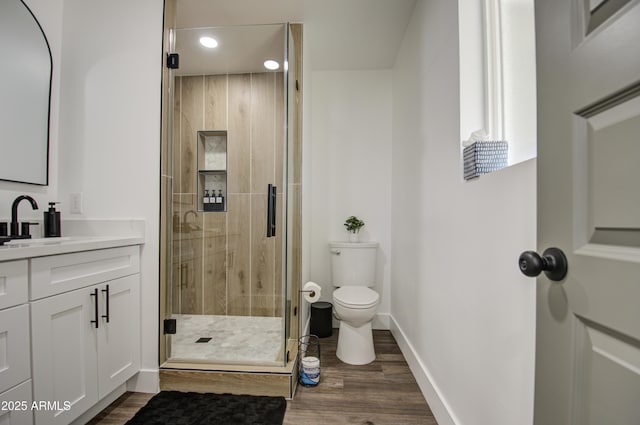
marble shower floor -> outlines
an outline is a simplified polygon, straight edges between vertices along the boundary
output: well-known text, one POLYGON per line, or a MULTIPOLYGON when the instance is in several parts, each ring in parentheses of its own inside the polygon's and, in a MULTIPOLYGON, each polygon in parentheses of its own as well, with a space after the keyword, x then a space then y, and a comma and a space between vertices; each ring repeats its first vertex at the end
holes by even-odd
POLYGON ((281 353, 283 345, 283 327, 282 318, 272 317, 221 316, 213 315, 174 315, 171 317, 177 320, 177 333, 171 337, 171 360, 222 363, 276 364, 282 358, 281 353), (212 338, 204 342, 196 342, 202 338, 212 338))

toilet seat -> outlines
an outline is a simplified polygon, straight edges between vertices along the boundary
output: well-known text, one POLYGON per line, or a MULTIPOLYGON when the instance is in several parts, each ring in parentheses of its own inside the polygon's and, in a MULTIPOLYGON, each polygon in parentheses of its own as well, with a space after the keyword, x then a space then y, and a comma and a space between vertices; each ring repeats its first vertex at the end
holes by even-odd
POLYGON ((377 292, 367 287, 361 286, 345 286, 334 290, 333 297, 334 302, 346 308, 355 309, 367 309, 375 306, 379 301, 380 296, 377 292))

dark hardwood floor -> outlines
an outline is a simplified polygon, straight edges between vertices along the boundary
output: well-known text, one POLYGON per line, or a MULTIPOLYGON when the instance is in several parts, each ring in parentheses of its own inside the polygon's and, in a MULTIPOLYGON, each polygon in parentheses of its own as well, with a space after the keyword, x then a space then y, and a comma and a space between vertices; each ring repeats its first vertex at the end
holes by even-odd
MULTIPOLYGON (((314 387, 306 387, 298 386, 294 399, 288 402, 284 421, 285 425, 416 425, 438 425, 435 420, 397 344, 389 331, 374 331, 374 341, 377 359, 369 365, 355 366, 344 364, 335 355, 338 330, 334 329, 332 337, 320 339, 321 349, 321 383, 314 387)), ((153 396, 149 394, 126 393, 91 421, 90 425, 117 425, 124 424, 153 396)))
POLYGON ((321 383, 315 387, 298 387, 294 400, 288 402, 284 424, 289 425, 314 424, 351 425, 411 425, 416 424, 433 425, 437 424, 394 338, 389 331, 374 331, 374 342, 376 354, 376 360, 368 365, 354 366, 342 363, 335 355, 338 333, 335 328, 332 337, 321 339, 321 383))
POLYGON ((92 425, 96 424, 105 425, 120 425, 124 424, 135 415, 135 413, 143 407, 155 394, 143 393, 126 392, 109 406, 92 419, 88 424, 92 425))

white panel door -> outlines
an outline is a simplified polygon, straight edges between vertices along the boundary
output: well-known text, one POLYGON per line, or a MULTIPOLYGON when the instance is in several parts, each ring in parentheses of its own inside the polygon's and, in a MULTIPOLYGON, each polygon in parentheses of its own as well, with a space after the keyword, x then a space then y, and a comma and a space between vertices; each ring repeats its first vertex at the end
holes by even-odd
POLYGON ((0 392, 5 391, 14 386, 26 380, 31 376, 30 361, 29 328, 29 306, 25 304, 20 306, 7 309, 0 311, 0 392))
POLYGON ((85 288, 37 301, 32 303, 32 337, 34 401, 59 402, 59 409, 36 410, 35 415, 37 424, 56 425, 66 425, 93 405, 98 401, 97 339, 96 318, 96 287, 85 288), (67 402, 70 409, 64 408, 67 402))
POLYGON ((98 337, 99 393, 100 398, 104 397, 140 370, 140 308, 139 285, 140 274, 137 274, 114 280, 100 285, 101 321, 98 337))
POLYGON ((535 4, 538 90, 538 247, 541 251, 553 246, 563 250, 568 260, 568 275, 556 283, 543 274, 538 277, 535 403, 534 423, 540 425, 640 425, 640 2, 636 0, 537 0, 535 4))

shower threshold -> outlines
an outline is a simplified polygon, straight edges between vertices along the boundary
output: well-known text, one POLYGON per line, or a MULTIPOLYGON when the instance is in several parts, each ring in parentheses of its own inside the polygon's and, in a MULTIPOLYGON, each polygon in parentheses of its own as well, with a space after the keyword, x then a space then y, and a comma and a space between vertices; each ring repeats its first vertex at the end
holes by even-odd
POLYGON ((199 362, 176 361, 170 360, 161 365, 159 374, 160 382, 160 389, 164 391, 203 392, 241 394, 252 395, 281 396, 292 400, 297 384, 297 340, 289 340, 287 346, 288 362, 278 366, 270 365, 199 362))

